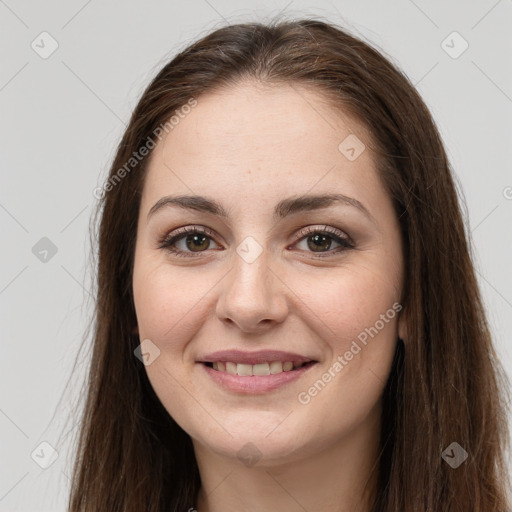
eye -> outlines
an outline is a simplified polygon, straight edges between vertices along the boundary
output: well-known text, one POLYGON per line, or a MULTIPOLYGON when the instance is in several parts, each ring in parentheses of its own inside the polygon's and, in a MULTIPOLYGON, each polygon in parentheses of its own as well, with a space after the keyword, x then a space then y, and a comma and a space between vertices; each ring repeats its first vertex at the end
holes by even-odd
POLYGON ((354 244, 348 235, 337 229, 324 225, 321 229, 316 226, 311 226, 301 231, 296 238, 299 242, 295 244, 297 246, 305 242, 306 252, 313 252, 315 257, 325 257, 345 251, 345 250, 354 248, 354 244), (339 247, 333 250, 332 247, 333 240, 339 247))
POLYGON ((159 241, 159 249, 165 249, 178 256, 193 257, 209 248, 212 237, 214 235, 213 231, 208 228, 192 226, 182 228, 166 236, 159 241), (184 248, 175 247, 176 244, 183 242, 184 248))
MULTIPOLYGON (((295 247, 305 242, 306 246, 305 252, 310 252, 315 253, 313 257, 323 257, 330 256, 355 247, 350 238, 343 232, 337 229, 325 225, 321 227, 315 226, 311 226, 299 232, 296 237, 295 247), (333 250, 332 247, 333 242, 339 246, 333 250)), ((159 242, 158 248, 165 249, 178 256, 189 257, 193 257, 198 256, 210 248, 210 242, 214 241, 214 232, 208 228, 197 226, 190 226, 176 230, 170 234, 163 237, 159 242), (176 245, 182 242, 182 248, 176 245)))

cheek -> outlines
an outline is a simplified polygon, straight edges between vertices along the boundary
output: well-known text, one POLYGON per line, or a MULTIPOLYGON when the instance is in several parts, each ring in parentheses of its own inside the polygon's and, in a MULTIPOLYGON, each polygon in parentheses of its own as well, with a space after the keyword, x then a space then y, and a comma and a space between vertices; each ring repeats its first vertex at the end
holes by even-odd
POLYGON ((311 308, 318 312, 323 324, 329 327, 323 329, 331 356, 323 365, 322 372, 305 382, 297 398, 303 412, 316 416, 315 424, 319 429, 318 435, 335 436, 341 431, 348 432, 362 422, 377 405, 389 375, 396 346, 397 319, 401 306, 397 301, 398 297, 394 286, 387 285, 380 276, 370 273, 367 268, 354 268, 326 287, 321 299, 319 294, 310 293, 309 302, 317 301, 311 308))
POLYGON ((323 373, 310 382, 306 383, 299 398, 300 404, 310 404, 328 425, 335 419, 334 423, 350 429, 350 421, 361 420, 375 406, 383 390, 390 371, 396 345, 397 320, 400 309, 397 283, 392 272, 383 268, 368 258, 365 262, 348 266, 336 272, 336 278, 318 280, 315 287, 311 282, 305 301, 321 320, 320 333, 331 356, 324 364, 323 373), (332 403, 339 403, 340 409, 332 410, 332 403))
POLYGON ((364 263, 354 264, 334 271, 322 278, 303 282, 303 303, 312 310, 318 318, 322 327, 321 332, 326 336, 325 340, 336 350, 347 350, 347 346, 368 328, 374 325, 391 307, 392 311, 386 317, 386 326, 379 325, 381 331, 389 331, 394 325, 395 313, 391 306, 399 299, 397 283, 392 279, 393 273, 382 271, 370 261, 364 263))
MULTIPOLYGON (((347 408, 359 407, 349 402, 358 396, 359 406, 363 409, 370 407, 381 393, 388 376, 396 347, 398 314, 402 307, 399 303, 398 288, 392 273, 379 272, 377 267, 368 265, 352 266, 331 288, 328 299, 330 306, 328 317, 331 329, 337 334, 331 345, 333 354, 329 372, 335 375, 331 391, 350 400, 346 403, 347 408)), ((329 392, 322 398, 328 400, 329 392)))
POLYGON ((178 329, 181 337, 198 323, 198 318, 202 313, 201 300, 211 287, 207 280, 199 279, 189 271, 173 268, 165 263, 160 263, 151 265, 150 261, 136 261, 133 283, 134 291, 134 300, 140 336, 154 340, 165 345, 168 340, 176 339, 175 335, 178 329))
POLYGON ((168 412, 187 432, 193 429, 194 423, 185 411, 194 410, 194 401, 189 397, 199 395, 189 381, 188 367, 184 365, 183 356, 188 341, 193 337, 201 323, 199 319, 203 312, 201 299, 212 286, 207 286, 199 279, 176 268, 172 268, 166 263, 152 261, 148 258, 135 259, 133 282, 134 300, 140 340, 150 339, 158 348, 160 352, 151 364, 145 367, 150 382, 156 394, 168 412), (191 394, 182 392, 184 384, 191 394))

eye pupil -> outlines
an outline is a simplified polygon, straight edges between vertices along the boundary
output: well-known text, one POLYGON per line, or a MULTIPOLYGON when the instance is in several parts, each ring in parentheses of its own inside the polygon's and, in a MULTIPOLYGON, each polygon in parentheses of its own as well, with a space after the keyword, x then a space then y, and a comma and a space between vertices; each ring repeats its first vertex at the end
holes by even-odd
POLYGON ((195 235, 190 235, 186 237, 187 244, 187 248, 193 251, 196 251, 196 249, 202 250, 207 248, 209 244, 207 239, 208 237, 204 235, 198 234, 193 234, 195 235), (189 244, 189 243, 192 238, 192 244, 189 244), (201 242, 200 240, 202 240, 202 244, 201 242), (206 245, 205 243, 206 240, 206 245))
POLYGON ((329 236, 321 234, 317 234, 310 236, 308 239, 308 247, 313 250, 319 249, 328 249, 331 245, 329 236), (309 243, 309 240, 314 240, 313 244, 320 244, 318 245, 313 245, 309 243), (326 243, 327 247, 322 246, 326 243))

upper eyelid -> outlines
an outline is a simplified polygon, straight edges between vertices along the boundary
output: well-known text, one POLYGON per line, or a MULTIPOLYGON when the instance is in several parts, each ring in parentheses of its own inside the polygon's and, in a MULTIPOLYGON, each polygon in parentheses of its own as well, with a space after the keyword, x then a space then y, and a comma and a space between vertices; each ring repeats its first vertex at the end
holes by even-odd
POLYGON ((344 240, 352 242, 351 237, 344 231, 338 228, 335 228, 329 225, 312 225, 299 229, 294 236, 294 242, 300 240, 310 234, 315 233, 326 233, 330 236, 334 237, 338 237, 344 240))
MULTIPOLYGON (((295 230, 294 240, 302 237, 311 232, 326 232, 333 235, 338 234, 342 236, 343 234, 345 238, 350 238, 348 234, 343 230, 339 228, 336 228, 327 224, 314 224, 295 230)), ((214 230, 200 225, 189 225, 175 229, 165 234, 162 238, 172 238, 176 236, 185 236, 188 234, 198 232, 209 236, 215 238, 216 234, 214 230)))

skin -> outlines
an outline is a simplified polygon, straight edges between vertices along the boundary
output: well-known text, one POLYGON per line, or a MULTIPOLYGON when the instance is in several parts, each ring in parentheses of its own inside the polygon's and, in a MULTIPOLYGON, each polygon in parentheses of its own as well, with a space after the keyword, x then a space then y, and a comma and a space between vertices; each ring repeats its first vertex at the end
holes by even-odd
POLYGON ((156 147, 150 161, 142 195, 134 264, 133 289, 140 340, 149 339, 161 352, 146 368, 152 386, 168 412, 191 437, 203 482, 196 507, 199 512, 282 510, 314 512, 370 510, 362 494, 367 479, 370 491, 378 474, 368 478, 378 456, 382 392, 389 374, 398 335, 405 340, 405 327, 398 313, 377 332, 331 381, 305 404, 298 400, 351 346, 352 342, 400 300, 403 281, 402 239, 393 206, 377 174, 368 131, 352 117, 336 113, 317 92, 294 85, 268 86, 249 81, 198 97, 198 103, 156 147), (271 392, 257 395, 244 395, 225 390, 213 382, 196 359, 209 352, 233 348, 249 351, 276 349, 302 354, 319 361, 305 376, 271 392), (274 220, 273 206, 287 197, 335 192, 355 198, 367 208, 372 219, 353 206, 339 204, 274 220), (148 212, 159 199, 170 194, 195 194, 215 199, 229 212, 229 219, 173 206, 162 207, 148 218, 148 212), (161 238, 183 226, 204 226, 215 233, 196 252, 184 236, 174 246, 194 256, 181 258, 158 246, 161 238), (341 250, 333 237, 315 251, 311 233, 295 239, 308 225, 321 231, 327 225, 351 237, 356 248, 341 250), (367 146, 357 159, 350 162, 337 147, 352 132, 367 146), (250 264, 235 250, 249 236, 259 243, 263 252, 250 264), (262 456, 253 466, 236 455, 247 443, 262 456))

